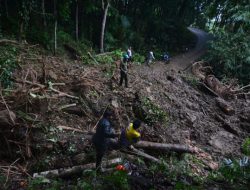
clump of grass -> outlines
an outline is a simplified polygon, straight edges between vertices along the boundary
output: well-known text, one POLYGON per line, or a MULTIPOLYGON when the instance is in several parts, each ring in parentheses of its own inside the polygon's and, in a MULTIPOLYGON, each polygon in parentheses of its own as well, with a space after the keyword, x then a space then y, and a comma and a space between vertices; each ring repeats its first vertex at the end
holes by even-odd
POLYGON ((146 111, 146 115, 145 120, 150 124, 154 124, 159 122, 166 123, 168 120, 168 116, 166 112, 158 105, 153 102, 148 98, 144 98, 142 102, 143 109, 146 111))

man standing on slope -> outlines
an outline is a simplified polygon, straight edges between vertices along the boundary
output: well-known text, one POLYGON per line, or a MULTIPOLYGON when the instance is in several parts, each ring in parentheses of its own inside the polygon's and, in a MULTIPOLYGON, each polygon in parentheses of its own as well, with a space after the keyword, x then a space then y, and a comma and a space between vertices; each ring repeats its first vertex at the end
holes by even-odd
POLYGON ((150 65, 155 58, 152 51, 150 51, 148 55, 147 60, 146 62, 147 66, 151 66, 150 65))
POLYGON ((124 79, 125 81, 125 87, 128 88, 128 79, 127 75, 128 69, 128 56, 129 55, 125 54, 124 53, 123 58, 120 64, 120 86, 122 86, 123 82, 124 79))
POLYGON ((104 154, 109 150, 114 150, 119 148, 119 144, 113 141, 111 141, 111 139, 119 136, 119 134, 115 134, 113 129, 111 126, 110 119, 111 119, 113 114, 112 113, 110 110, 106 110, 104 113, 102 118, 98 123, 96 131, 92 139, 92 141, 96 149, 96 168, 99 172, 102 168, 101 165, 104 154))

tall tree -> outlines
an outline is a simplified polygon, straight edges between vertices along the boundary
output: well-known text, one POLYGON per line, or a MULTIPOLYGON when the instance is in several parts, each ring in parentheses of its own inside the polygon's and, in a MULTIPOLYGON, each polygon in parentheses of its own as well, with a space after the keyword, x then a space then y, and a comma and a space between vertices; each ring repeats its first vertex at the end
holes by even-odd
POLYGON ((80 40, 79 39, 79 7, 78 2, 79 4, 78 0, 76 0, 76 8, 75 13, 76 11, 75 16, 75 22, 76 30, 75 28, 76 32, 76 41, 80 40))
POLYGON ((27 28, 29 24, 31 11, 34 5, 34 0, 23 0, 19 2, 18 3, 18 10, 19 18, 18 16, 19 22, 19 41, 25 40, 25 33, 27 28))
POLYGON ((105 4, 104 0, 102 0, 102 8, 104 12, 103 16, 102 25, 101 31, 100 44, 100 52, 103 53, 104 51, 104 38, 105 32, 106 22, 108 10, 110 5, 110 1, 108 0, 107 1, 105 4))
POLYGON ((57 0, 54 0, 54 54, 56 54, 57 48, 57 23, 58 25, 57 21, 58 22, 57 7, 57 0))
POLYGON ((46 29, 47 25, 45 13, 46 13, 45 6, 45 0, 42 0, 42 10, 43 20, 43 24, 46 29))
POLYGON ((9 15, 8 4, 7 0, 5 0, 5 6, 6 16, 8 19, 9 15))

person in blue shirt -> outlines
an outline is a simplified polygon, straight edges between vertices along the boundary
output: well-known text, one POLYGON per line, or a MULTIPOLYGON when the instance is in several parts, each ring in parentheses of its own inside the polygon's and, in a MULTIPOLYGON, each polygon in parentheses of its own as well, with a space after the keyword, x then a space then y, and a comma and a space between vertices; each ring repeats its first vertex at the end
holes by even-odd
POLYGON ((166 52, 165 52, 162 57, 163 57, 163 61, 166 63, 169 63, 170 59, 170 57, 168 53, 166 52))

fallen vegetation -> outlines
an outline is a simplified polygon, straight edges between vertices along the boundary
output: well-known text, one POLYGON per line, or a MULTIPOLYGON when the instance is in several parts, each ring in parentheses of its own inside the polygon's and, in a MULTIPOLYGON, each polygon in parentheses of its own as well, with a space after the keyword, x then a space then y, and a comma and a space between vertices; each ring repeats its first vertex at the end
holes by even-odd
POLYGON ((228 157, 238 159, 243 156, 242 146, 245 154, 249 152, 250 114, 250 106, 248 86, 240 87, 235 83, 225 85, 213 77, 213 81, 217 81, 216 85, 210 85, 208 78, 201 63, 194 64, 193 69, 194 73, 198 78, 166 69, 160 61, 155 68, 149 68, 143 65, 131 65, 129 76, 129 88, 120 87, 117 82, 119 78, 119 57, 117 52, 103 55, 91 55, 99 64, 85 65, 81 59, 74 61, 46 55, 35 46, 23 45, 16 56, 11 56, 11 62, 19 65, 8 78, 0 78, 8 83, 7 88, 1 88, 0 120, 0 140, 2 147, 0 153, 2 160, 0 164, 0 179, 5 189, 11 189, 26 188, 30 189, 63 188, 74 188, 91 189, 101 187, 108 189, 146 189, 153 188, 158 189, 173 188, 177 189, 194 188, 202 188, 211 186, 225 188, 228 182, 234 182, 246 188, 249 183, 248 168, 240 168, 235 160, 234 169, 225 167, 218 170, 223 159, 228 157), (139 118, 145 123, 141 131, 142 139, 132 150, 113 152, 107 156, 105 163, 112 168, 106 170, 104 176, 96 176, 94 168, 94 150, 90 140, 96 125, 107 106, 115 112, 115 118, 113 123, 117 132, 129 124, 133 118, 139 118), (125 171, 114 171, 113 164, 128 163, 131 172, 129 176, 125 171), (102 56, 108 56, 102 60, 102 56), (221 183, 215 183, 219 179, 221 183))

